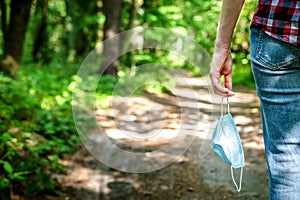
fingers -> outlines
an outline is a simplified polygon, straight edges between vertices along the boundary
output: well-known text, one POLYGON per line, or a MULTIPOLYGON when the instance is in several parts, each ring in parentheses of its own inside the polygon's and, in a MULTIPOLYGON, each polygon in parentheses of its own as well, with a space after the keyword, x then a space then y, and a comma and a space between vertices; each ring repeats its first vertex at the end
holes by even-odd
POLYGON ((235 95, 235 94, 231 89, 232 85, 231 80, 230 78, 230 83, 228 80, 227 84, 225 80, 225 88, 221 83, 221 78, 219 74, 217 73, 210 73, 210 76, 213 89, 216 94, 227 97, 231 97, 235 95), (230 89, 229 89, 228 85, 229 86, 230 84, 230 89))
POLYGON ((227 89, 232 90, 232 73, 231 72, 228 74, 224 75, 225 83, 224 81, 225 88, 229 88, 227 89))
POLYGON ((210 75, 212 86, 215 92, 216 93, 223 96, 228 97, 234 96, 235 95, 233 91, 232 90, 232 66, 233 62, 230 51, 227 50, 229 49, 216 48, 214 53, 213 55, 212 64, 211 68, 210 75), (221 83, 221 76, 224 76, 224 87, 221 83))

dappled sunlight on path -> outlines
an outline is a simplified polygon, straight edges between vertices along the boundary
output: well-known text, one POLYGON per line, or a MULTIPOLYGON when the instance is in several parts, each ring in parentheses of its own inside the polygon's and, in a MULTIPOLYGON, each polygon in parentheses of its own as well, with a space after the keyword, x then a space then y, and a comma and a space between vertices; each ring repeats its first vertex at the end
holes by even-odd
MULTIPOLYGON (((238 128, 243 144, 246 163, 241 193, 237 193, 231 180, 230 169, 211 149, 211 134, 219 112, 219 105, 213 107, 212 100, 206 83, 207 79, 188 77, 184 81, 178 80, 176 88, 168 94, 155 94, 145 93, 141 96, 116 98, 111 108, 98 108, 95 113, 98 123, 104 134, 91 130, 87 139, 90 147, 83 148, 68 159, 62 161, 69 169, 67 174, 59 176, 58 182, 65 187, 68 198, 73 199, 164 199, 267 199, 267 171, 264 154, 259 107, 259 103, 254 90, 242 87, 235 88, 236 96, 230 99, 230 109, 238 128), (145 154, 143 162, 149 165, 150 172, 137 174, 121 172, 107 167, 102 164, 89 153, 90 149, 105 148, 104 138, 109 138, 117 147, 126 151, 145 154), (160 150, 173 143, 172 153, 161 152, 156 154, 149 153, 160 150), (152 164, 163 167, 157 171, 151 171, 152 164), (162 166, 167 159, 173 160, 168 165, 162 166), (199 151, 203 159, 198 157, 199 151)), ((102 156, 106 156, 113 161, 114 165, 121 168, 124 163, 132 168, 143 165, 140 160, 132 158, 126 162, 127 157, 120 157, 114 152, 102 152, 102 156)))

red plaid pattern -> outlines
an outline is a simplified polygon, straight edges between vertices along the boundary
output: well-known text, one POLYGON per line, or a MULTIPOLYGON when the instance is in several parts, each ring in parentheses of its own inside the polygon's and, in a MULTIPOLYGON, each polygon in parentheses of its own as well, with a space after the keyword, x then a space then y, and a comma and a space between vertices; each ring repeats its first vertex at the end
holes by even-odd
POLYGON ((272 37, 288 43, 300 47, 300 32, 299 28, 300 20, 300 0, 260 0, 252 21, 252 27, 256 27, 260 29, 272 37))

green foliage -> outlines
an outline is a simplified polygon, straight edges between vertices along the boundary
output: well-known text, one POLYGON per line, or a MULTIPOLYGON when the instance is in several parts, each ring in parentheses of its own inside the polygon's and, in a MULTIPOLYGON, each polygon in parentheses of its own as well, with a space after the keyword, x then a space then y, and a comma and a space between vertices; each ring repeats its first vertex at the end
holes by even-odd
MULTIPOLYGON (((77 69, 77 65, 91 49, 95 47, 97 42, 102 40, 101 32, 105 19, 102 8, 101 1, 67 0, 49 0, 47 9, 46 32, 47 38, 41 44, 40 52, 41 58, 39 63, 33 64, 32 50, 36 40, 43 12, 37 12, 37 0, 32 4, 31 19, 28 28, 23 58, 19 79, 15 80, 0 74, 0 198, 5 199, 11 192, 5 192, 17 187, 22 188, 21 192, 33 195, 43 191, 53 191, 57 186, 51 179, 51 172, 63 170, 59 160, 76 148, 79 141, 73 121, 71 105, 73 88, 78 77, 74 75, 77 69), (57 63, 66 63, 68 60, 74 64, 65 66, 57 63), (44 67, 41 63, 48 63, 44 67)), ((121 29, 125 32, 126 28, 138 26, 145 27, 164 27, 179 33, 198 42, 209 54, 213 53, 222 1, 202 0, 177 1, 171 0, 139 1, 123 0, 122 25, 121 29), (135 1, 135 10, 132 14, 132 5, 135 1)), ((95 106, 107 107, 112 95, 139 94, 145 91, 155 93, 165 92, 174 86, 171 74, 159 68, 143 71, 143 66, 149 63, 154 63, 176 69, 186 69, 194 74, 200 75, 196 68, 177 56, 163 50, 145 49, 128 53, 121 57, 121 64, 117 78, 112 76, 104 76, 100 79, 95 96, 95 106), (119 88, 114 88, 119 83, 119 88)), ((254 87, 253 79, 250 66, 249 45, 249 34, 250 24, 257 2, 256 0, 248 0, 245 4, 233 38, 232 47, 232 53, 234 61, 233 76, 233 85, 240 84, 254 87)), ((153 39, 158 42, 165 40, 154 35, 153 39)), ((3 35, 0 31, 0 46, 3 46, 3 35)), ((4 50, 0 48, 0 55, 4 50)))
POLYGON ((72 92, 68 87, 71 81, 66 70, 62 70, 64 66, 50 66, 45 74, 45 68, 34 66, 26 66, 22 68, 19 80, 14 80, 5 76, 0 73, 0 113, 0 133, 0 189, 1 191, 15 187, 23 188, 20 192, 29 195, 33 195, 43 191, 54 191, 57 186, 51 179, 51 172, 56 172, 64 169, 60 161, 66 154, 74 151, 79 142, 79 138, 76 132, 72 116, 71 105, 72 92), (31 72, 34 67, 34 73, 31 72))
MULTIPOLYGON (((162 0, 150 1, 136 1, 124 0, 122 7, 122 23, 121 30, 124 31, 128 28, 139 26, 144 27, 162 27, 179 32, 188 37, 197 41, 200 45, 204 47, 209 54, 213 54, 215 37, 216 37, 222 2, 221 0, 214 1, 210 0, 206 0, 198 1, 194 0, 184 1, 162 0), (134 10, 132 8, 132 3, 135 3, 134 10)), ((101 2, 93 0, 88 2, 81 0, 72 1, 66 0, 59 0, 55 1, 49 1, 47 20, 47 29, 48 41, 44 42, 43 54, 40 60, 65 62, 66 59, 73 62, 80 62, 89 51, 96 46, 96 43, 102 40, 101 33, 105 19, 101 2)), ((250 68, 249 49, 249 33, 251 20, 257 4, 256 0, 246 1, 237 26, 232 43, 232 51, 234 59, 234 69, 234 75, 237 84, 253 85, 253 81, 250 68), (239 78, 242 76, 247 78, 239 78)), ((124 68, 132 67, 147 63, 159 63, 173 67, 187 69, 196 75, 200 75, 198 71, 188 63, 180 61, 176 63, 169 59, 162 59, 168 57, 168 54, 162 54, 158 57, 155 52, 150 51, 145 53, 139 51, 135 51, 122 56, 121 66, 124 68)), ((23 60, 28 62, 32 61, 31 54, 34 41, 36 37, 36 31, 41 19, 41 15, 36 13, 37 8, 34 2, 31 16, 32 16, 28 31, 23 60)))
MULTIPOLYGON (((198 1, 194 0, 186 1, 166 1, 159 0, 155 1, 145 1, 142 7, 138 8, 137 13, 136 24, 145 27, 158 27, 169 28, 169 29, 182 34, 196 41, 211 55, 212 55, 214 48, 214 43, 217 32, 217 28, 220 16, 222 1, 214 1, 208 0, 198 1)), ((249 0, 251 1, 246 1, 234 34, 232 45, 232 52, 234 60, 233 81, 234 84, 241 84, 253 87, 254 83, 250 67, 249 44, 250 23, 257 4, 256 0, 249 0)), ((148 63, 158 63, 177 68, 184 68, 196 75, 200 75, 195 67, 186 62, 179 61, 175 64, 169 58, 168 53, 163 53, 158 56, 157 53, 152 51, 148 52, 135 51, 128 56, 123 56, 122 63, 126 66, 137 65, 148 63)), ((124 24, 128 23, 128 18, 123 18, 124 24)), ((128 12, 123 15, 128 17, 128 12)), ((128 2, 125 2, 125 9, 126 7, 128 2)), ((160 38, 155 39, 160 40, 160 38)), ((164 41, 162 37, 162 42, 164 41)))
POLYGON ((109 75, 102 76, 99 80, 97 90, 95 93, 95 102, 91 102, 97 107, 108 108, 112 96, 123 96, 140 95, 145 92, 152 93, 161 93, 168 92, 169 90, 174 88, 176 83, 174 77, 171 73, 170 69, 168 69, 159 65, 145 65, 140 67, 132 67, 130 71, 126 68, 119 71, 119 78, 114 77, 109 75))
POLYGON ((131 71, 127 73, 123 73, 119 80, 114 89, 113 95, 127 96, 134 95, 140 95, 144 92, 157 93, 162 93, 169 90, 174 88, 176 84, 174 77, 171 70, 161 65, 149 64, 151 65, 143 65, 139 67, 134 67, 131 71))
POLYGON ((234 60, 233 73, 233 85, 238 84, 245 85, 249 87, 254 88, 255 86, 250 64, 250 40, 249 42, 250 34, 250 26, 253 14, 257 5, 257 1, 252 0, 246 1, 240 16, 233 39, 232 44, 232 55, 234 60))

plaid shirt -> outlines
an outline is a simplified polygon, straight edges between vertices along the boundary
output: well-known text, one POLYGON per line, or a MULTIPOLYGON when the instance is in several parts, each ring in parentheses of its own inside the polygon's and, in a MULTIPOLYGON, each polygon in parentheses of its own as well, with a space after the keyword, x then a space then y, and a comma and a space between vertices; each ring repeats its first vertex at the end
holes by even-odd
POLYGON ((300 32, 299 28, 300 20, 300 0, 259 0, 258 6, 253 18, 251 27, 252 26, 260 29, 264 32, 272 37, 293 45, 300 47, 300 32))

